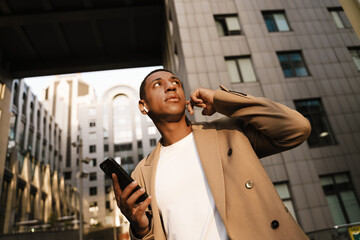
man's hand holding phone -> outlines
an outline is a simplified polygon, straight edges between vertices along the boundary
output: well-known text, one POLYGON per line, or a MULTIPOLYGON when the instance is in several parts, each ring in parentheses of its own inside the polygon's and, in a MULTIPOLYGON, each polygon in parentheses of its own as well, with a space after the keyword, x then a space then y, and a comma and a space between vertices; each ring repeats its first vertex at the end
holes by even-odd
POLYGON ((133 192, 138 185, 135 180, 122 190, 121 189, 116 174, 113 173, 112 176, 113 185, 116 198, 117 204, 121 211, 129 221, 131 225, 132 230, 136 237, 143 237, 150 231, 149 220, 145 212, 151 201, 151 196, 147 197, 143 202, 137 203, 136 202, 140 196, 144 194, 145 190, 141 188, 134 192, 133 192))

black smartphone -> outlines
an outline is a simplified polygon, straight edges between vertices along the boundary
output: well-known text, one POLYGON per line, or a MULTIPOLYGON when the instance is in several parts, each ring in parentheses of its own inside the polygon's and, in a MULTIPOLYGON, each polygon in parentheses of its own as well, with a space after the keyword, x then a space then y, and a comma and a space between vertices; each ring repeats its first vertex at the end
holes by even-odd
MULTIPOLYGON (((111 158, 107 158, 100 164, 100 168, 104 171, 106 175, 112 179, 112 173, 116 173, 118 180, 121 190, 124 190, 130 183, 134 181, 126 172, 115 160, 111 158)), ((148 196, 146 192, 140 196, 135 203, 139 203, 145 201, 148 196)), ((140 189, 140 188, 139 184, 134 190, 132 193, 140 189)))

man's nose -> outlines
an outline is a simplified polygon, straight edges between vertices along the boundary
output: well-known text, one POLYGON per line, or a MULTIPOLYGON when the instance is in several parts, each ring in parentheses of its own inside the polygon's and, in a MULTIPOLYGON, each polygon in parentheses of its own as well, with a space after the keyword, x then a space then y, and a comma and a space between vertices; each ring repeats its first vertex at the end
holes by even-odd
POLYGON ((176 86, 171 82, 167 82, 166 87, 165 85, 166 89, 166 92, 171 91, 175 91, 176 90, 176 86))

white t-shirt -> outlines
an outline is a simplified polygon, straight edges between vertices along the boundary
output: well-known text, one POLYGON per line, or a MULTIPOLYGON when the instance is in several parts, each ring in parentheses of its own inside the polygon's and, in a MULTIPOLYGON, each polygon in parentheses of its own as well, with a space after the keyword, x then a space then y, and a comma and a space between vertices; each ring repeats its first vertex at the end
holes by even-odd
POLYGON ((181 140, 169 146, 161 147, 159 163, 157 169, 155 191, 157 202, 163 218, 167 239, 174 240, 196 240, 200 239, 209 240, 224 240, 228 239, 226 229, 216 208, 215 203, 203 170, 199 157, 193 135, 192 133, 181 140))

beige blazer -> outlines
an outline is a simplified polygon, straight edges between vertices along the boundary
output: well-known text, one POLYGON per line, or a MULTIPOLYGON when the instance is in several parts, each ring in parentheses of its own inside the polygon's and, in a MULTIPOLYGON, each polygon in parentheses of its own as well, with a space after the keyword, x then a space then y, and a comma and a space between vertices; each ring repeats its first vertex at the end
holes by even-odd
MULTIPOLYGON (((280 198, 259 159, 260 158, 292 148, 300 144, 308 137, 311 128, 307 119, 297 112, 287 107, 264 98, 258 98, 241 93, 230 91, 221 86, 221 90, 216 91, 214 101, 216 111, 227 116, 226 118, 207 123, 194 123, 192 127, 195 140, 204 171, 218 210, 223 221, 230 239, 263 240, 296 239, 308 239, 294 220, 280 198)), ((149 156, 138 164, 132 175, 153 199, 149 211, 151 215, 151 232, 143 239, 154 239, 158 240, 167 239, 162 223, 161 213, 156 202, 155 187, 155 178, 160 149, 160 142, 149 156)), ((131 232, 131 237, 135 239, 131 232)))

